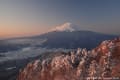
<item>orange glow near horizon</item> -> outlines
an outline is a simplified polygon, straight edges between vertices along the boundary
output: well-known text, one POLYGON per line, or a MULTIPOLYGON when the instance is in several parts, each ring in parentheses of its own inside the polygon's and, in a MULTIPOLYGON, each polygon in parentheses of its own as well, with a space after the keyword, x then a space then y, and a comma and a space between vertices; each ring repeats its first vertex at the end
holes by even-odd
MULTIPOLYGON (((42 33, 38 32, 40 33, 35 32, 37 33, 32 32, 30 33, 31 32, 26 33, 28 32, 24 33, 20 32, 22 33, 14 33, 16 32, 12 33, 14 32, 9 33, 5 33, 3 32, 1 33, 0 34, 0 38, 5 38, 16 37, 29 36, 40 34, 42 33)), ((0 30, 0 32, 1 32, 1 31, 0 30)))
POLYGON ((44 27, 38 27, 38 25, 25 25, 25 23, 23 27, 23 25, 16 24, 18 25, 13 24, 15 25, 11 24, 13 25, 9 24, 0 24, 0 38, 5 38, 16 37, 29 36, 40 34, 44 33, 44 32, 48 30, 44 27), (34 26, 36 27, 31 27, 34 26))

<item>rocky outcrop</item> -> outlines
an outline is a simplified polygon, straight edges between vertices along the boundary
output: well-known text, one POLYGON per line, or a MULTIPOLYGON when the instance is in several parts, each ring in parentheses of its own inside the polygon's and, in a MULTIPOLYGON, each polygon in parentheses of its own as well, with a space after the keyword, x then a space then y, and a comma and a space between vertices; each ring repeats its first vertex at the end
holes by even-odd
POLYGON ((108 78, 112 80, 113 77, 119 80, 120 74, 120 38, 118 38, 114 40, 108 40, 104 41, 96 48, 90 51, 85 50, 87 49, 80 49, 79 47, 77 51, 70 51, 72 52, 62 54, 58 56, 52 57, 54 58, 49 58, 41 60, 37 60, 28 64, 23 70, 20 70, 20 72, 18 76, 17 80, 93 80, 96 78, 100 80, 106 80, 106 78, 108 78))

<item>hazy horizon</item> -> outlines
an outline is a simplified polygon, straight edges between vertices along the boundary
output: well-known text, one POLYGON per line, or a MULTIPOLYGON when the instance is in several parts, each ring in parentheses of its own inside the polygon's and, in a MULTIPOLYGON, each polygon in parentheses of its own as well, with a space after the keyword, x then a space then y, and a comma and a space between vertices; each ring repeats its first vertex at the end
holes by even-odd
POLYGON ((111 34, 120 35, 120 4, 119 6, 120 1, 116 0, 117 1, 109 0, 98 0, 100 1, 92 0, 68 0, 33 0, 18 0, 20 1, 14 0, 1 0, 0 3, 0 12, 1 10, 0 17, 0 38, 6 38, 17 37, 28 36, 37 35, 46 32, 55 27, 63 24, 67 22, 71 22, 72 23, 80 26, 80 30, 87 30, 104 33, 107 34, 111 34))

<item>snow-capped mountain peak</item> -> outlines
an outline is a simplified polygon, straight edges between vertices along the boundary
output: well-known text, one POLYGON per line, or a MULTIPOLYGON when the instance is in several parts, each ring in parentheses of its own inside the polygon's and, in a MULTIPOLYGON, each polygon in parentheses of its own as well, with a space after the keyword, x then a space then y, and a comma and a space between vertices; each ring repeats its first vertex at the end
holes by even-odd
POLYGON ((52 29, 50 30, 53 31, 58 31, 62 32, 63 31, 72 32, 78 30, 79 30, 79 26, 73 24, 69 22, 67 22, 63 24, 52 29))

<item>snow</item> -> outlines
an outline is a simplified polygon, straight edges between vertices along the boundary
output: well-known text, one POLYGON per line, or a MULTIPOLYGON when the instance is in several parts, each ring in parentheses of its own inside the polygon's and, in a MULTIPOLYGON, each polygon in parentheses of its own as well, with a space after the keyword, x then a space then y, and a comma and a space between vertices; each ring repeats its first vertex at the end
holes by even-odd
POLYGON ((50 30, 53 31, 60 31, 60 32, 64 31, 71 32, 80 30, 78 25, 73 24, 69 22, 67 22, 63 24, 52 29, 50 30))

